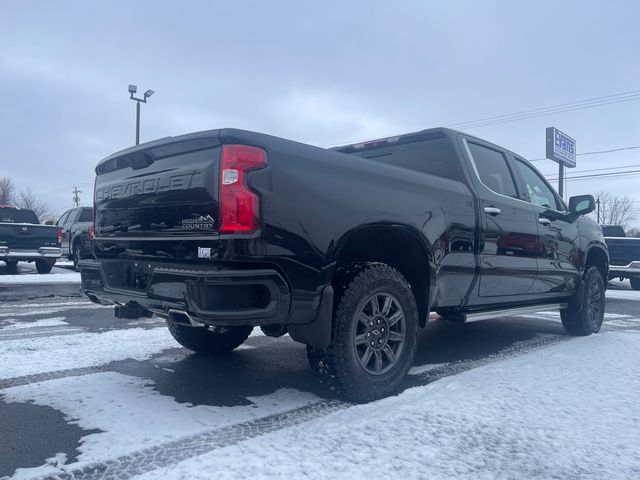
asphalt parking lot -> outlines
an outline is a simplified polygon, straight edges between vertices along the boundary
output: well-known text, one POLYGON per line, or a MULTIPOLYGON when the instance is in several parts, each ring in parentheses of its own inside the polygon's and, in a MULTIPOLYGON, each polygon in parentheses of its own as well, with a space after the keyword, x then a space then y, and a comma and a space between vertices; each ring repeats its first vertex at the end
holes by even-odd
MULTIPOLYGON (((77 274, 65 266, 54 271, 56 282, 16 284, 0 283, 0 291, 6 300, 0 303, 0 348, 3 360, 0 370, 0 417, 2 421, 0 477, 18 474, 24 479, 57 474, 61 478, 101 478, 115 472, 115 476, 146 471, 258 435, 321 416, 350 406, 334 398, 331 392, 317 382, 308 365, 304 348, 286 336, 276 339, 265 337, 257 328, 245 344, 230 355, 218 358, 195 355, 175 344, 160 318, 126 321, 114 319, 112 309, 91 304, 78 294, 77 274), (58 279, 68 274, 67 282, 58 279)), ((550 345, 572 340, 562 329, 557 312, 542 312, 532 315, 492 320, 464 325, 434 319, 420 335, 417 359, 403 388, 429 384, 437 379, 550 345)), ((640 292, 630 291, 625 283, 611 283, 603 331, 640 328, 640 292)))

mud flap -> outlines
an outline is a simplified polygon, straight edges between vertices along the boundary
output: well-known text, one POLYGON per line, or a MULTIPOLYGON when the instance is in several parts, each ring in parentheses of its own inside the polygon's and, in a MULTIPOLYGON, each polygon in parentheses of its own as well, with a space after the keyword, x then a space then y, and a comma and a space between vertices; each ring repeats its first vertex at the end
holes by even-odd
POLYGON ((317 348, 325 348, 330 344, 331 336, 334 290, 330 284, 323 289, 317 315, 313 322, 306 324, 296 324, 288 325, 288 332, 292 339, 298 342, 317 348))
POLYGON ((578 312, 582 310, 584 305, 584 279, 580 278, 576 291, 574 295, 569 302, 567 310, 571 312, 578 312))

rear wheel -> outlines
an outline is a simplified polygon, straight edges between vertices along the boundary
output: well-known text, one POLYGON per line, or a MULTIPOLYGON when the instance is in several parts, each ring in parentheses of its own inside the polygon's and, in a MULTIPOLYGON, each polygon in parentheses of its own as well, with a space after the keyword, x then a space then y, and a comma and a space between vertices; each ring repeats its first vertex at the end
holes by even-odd
POLYGON ((83 259, 83 253, 82 245, 80 241, 78 241, 74 244, 73 251, 73 259, 74 267, 77 271, 78 269, 78 262, 83 259))
POLYGON ((307 353, 311 367, 336 393, 349 400, 360 402, 374 400, 396 392, 412 364, 416 349, 417 325, 418 314, 414 295, 406 279, 396 270, 385 264, 366 264, 360 269, 352 269, 357 273, 347 282, 342 292, 338 291, 339 296, 334 314, 331 343, 326 349, 308 348, 307 353))
POLYGON ((55 263, 55 259, 53 260, 47 260, 39 259, 35 261, 36 267, 37 272, 40 274, 46 274, 50 272, 55 263))
POLYGON ((18 261, 16 260, 7 260, 5 262, 8 270, 13 272, 17 270, 18 261))
POLYGON ((631 286, 633 290, 640 290, 640 278, 638 277, 634 278, 631 278, 630 280, 631 286))
POLYGON ((581 293, 583 297, 577 304, 582 305, 582 309, 578 310, 573 306, 561 311, 561 317, 562 323, 565 329, 569 334, 577 336, 586 336, 599 331, 603 322, 605 306, 605 288, 604 281, 599 270, 595 267, 591 266, 587 270, 584 276, 584 287, 581 293))
POLYGON ((249 326, 225 327, 195 327, 181 323, 168 318, 167 322, 169 330, 174 339, 184 347, 197 353, 211 355, 222 354, 230 352, 242 344, 250 335, 253 327, 249 326))

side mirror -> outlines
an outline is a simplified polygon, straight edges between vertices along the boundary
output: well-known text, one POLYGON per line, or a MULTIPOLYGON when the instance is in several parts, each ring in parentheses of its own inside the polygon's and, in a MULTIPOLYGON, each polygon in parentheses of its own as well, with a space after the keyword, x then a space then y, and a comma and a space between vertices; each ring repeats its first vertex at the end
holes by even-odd
POLYGON ((581 215, 585 215, 594 211, 596 207, 595 199, 593 195, 580 195, 578 196, 574 196, 569 199, 569 211, 574 214, 581 215))

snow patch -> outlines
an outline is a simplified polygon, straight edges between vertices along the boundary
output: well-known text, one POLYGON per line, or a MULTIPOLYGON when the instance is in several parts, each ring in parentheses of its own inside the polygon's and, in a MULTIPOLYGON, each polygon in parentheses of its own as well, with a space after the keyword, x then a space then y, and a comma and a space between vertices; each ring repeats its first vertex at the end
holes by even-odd
POLYGON ((76 272, 70 272, 66 273, 33 274, 4 275, 0 275, 0 284, 46 284, 57 283, 55 284, 64 283, 80 283, 80 274, 76 272))
POLYGON ((307 423, 258 437, 142 475, 139 479, 210 479, 213 471, 217 480, 246 478, 315 479, 343 478, 368 480, 372 478, 435 479, 546 479, 550 478, 621 479, 637 478, 640 471, 640 413, 637 400, 640 384, 637 367, 640 362, 640 336, 617 332, 596 335, 567 342, 472 370, 420 387, 413 388, 395 397, 347 409, 307 423))
POLYGON ((444 366, 448 364, 445 363, 441 363, 437 364, 428 364, 417 366, 411 367, 408 373, 410 375, 420 375, 427 372, 444 366))
POLYGON ((100 433, 93 433, 82 438, 77 463, 65 465, 65 469, 78 468, 90 463, 112 458, 198 433, 252 420, 298 408, 319 401, 315 395, 291 389, 280 389, 271 394, 257 397, 247 397, 251 404, 231 407, 220 407, 176 402, 172 397, 162 395, 154 389, 154 382, 145 379, 112 372, 105 372, 76 377, 70 377, 10 388, 0 391, 6 402, 32 402, 38 405, 49 406, 63 412, 67 420, 86 430, 99 429, 100 433))
POLYGON ((165 327, 149 329, 136 328, 124 330, 114 330, 101 333, 80 333, 70 335, 7 340, 2 342, 2 350, 0 366, 0 379, 4 379, 62 370, 82 368, 103 365, 114 361, 128 359, 145 360, 166 349, 179 347, 165 327))
POLYGON ((68 326, 69 324, 65 321, 66 317, 52 317, 46 319, 34 321, 26 322, 23 320, 13 319, 13 318, 2 320, 4 322, 8 322, 8 325, 0 326, 0 331, 7 331, 24 330, 58 326, 68 326))
POLYGON ((606 292, 606 298, 615 299, 635 300, 640 301, 640 291, 628 290, 629 291, 621 290, 616 290, 608 289, 606 292))

